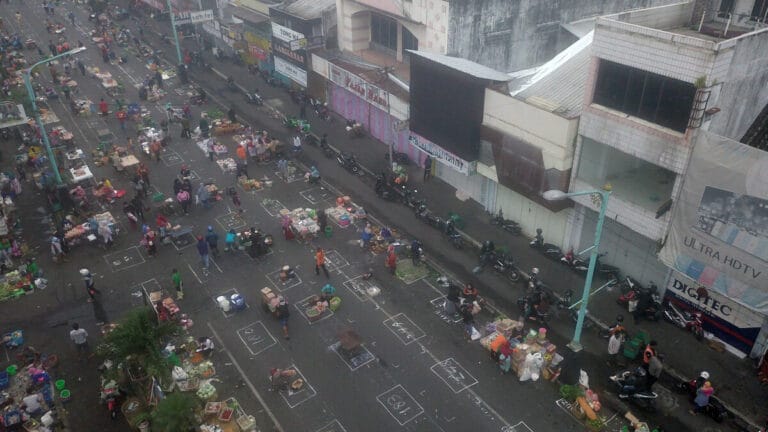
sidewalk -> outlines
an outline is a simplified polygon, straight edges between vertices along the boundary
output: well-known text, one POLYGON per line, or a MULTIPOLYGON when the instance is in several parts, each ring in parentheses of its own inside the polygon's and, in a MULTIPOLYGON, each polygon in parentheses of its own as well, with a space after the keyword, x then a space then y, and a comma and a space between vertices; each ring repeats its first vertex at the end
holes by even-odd
MULTIPOLYGON (((751 359, 740 360, 730 354, 713 352, 689 334, 665 322, 651 323, 643 321, 637 326, 628 322, 629 331, 645 330, 659 342, 660 351, 666 355, 665 367, 672 377, 686 380, 704 370, 710 372, 719 397, 746 419, 756 422, 768 415, 768 396, 758 381, 751 359)), ((319 168, 325 179, 346 189, 356 191, 355 200, 386 222, 403 228, 421 239, 429 256, 451 270, 458 279, 478 281, 482 293, 511 316, 517 316, 516 300, 523 292, 523 285, 510 285, 488 271, 476 276, 471 272, 477 261, 475 249, 456 250, 434 229, 425 230, 408 209, 379 199, 372 193, 373 178, 359 179, 348 174, 331 159, 326 159, 317 148, 307 147, 304 156, 319 168)), ((492 238, 498 246, 508 246, 522 271, 526 271, 535 266, 541 268, 542 280, 560 294, 569 288, 580 293, 584 281, 581 277, 530 249, 527 238, 513 236, 489 224, 490 218, 479 204, 471 200, 461 201, 455 197, 455 189, 439 179, 421 182, 421 167, 410 166, 410 176, 421 194, 427 198, 430 210, 443 217, 451 211, 459 213, 466 223, 465 234, 476 243, 492 238)), ((351 140, 346 137, 343 120, 337 117, 332 123, 316 120, 310 112, 313 132, 319 135, 326 133, 330 144, 340 150, 354 151, 360 163, 373 173, 386 168, 385 154, 388 146, 368 136, 351 140)), ((247 74, 245 68, 229 63, 216 63, 212 71, 191 70, 191 77, 201 82, 212 80, 223 83, 222 77, 233 75, 241 88, 247 83, 249 91, 257 87, 267 103, 285 114, 298 115, 299 108, 282 89, 270 87, 259 77, 247 74)), ((616 292, 603 291, 590 300, 590 314, 603 323, 612 322, 617 314, 630 315, 615 303, 616 292)), ((605 340, 598 338, 596 332, 585 329, 582 341, 591 358, 597 357, 604 364, 605 340)), ((277 121, 267 118, 261 113, 255 122, 257 126, 266 128, 279 137, 286 134, 277 121)), ((560 319, 552 325, 565 339, 569 339, 573 324, 568 319, 560 319)), ((238 108, 243 107, 242 94, 222 95, 238 108)), ((241 111, 251 119, 252 105, 241 111)), ((167 49, 165 54, 170 60, 174 53, 167 49)), ((705 425, 712 420, 702 419, 705 425)))

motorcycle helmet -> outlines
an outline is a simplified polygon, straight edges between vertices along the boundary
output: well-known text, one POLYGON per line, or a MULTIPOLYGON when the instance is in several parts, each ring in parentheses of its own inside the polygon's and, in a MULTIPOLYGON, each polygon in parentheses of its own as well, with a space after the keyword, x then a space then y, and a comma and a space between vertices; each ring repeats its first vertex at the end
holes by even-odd
POLYGON ((534 267, 533 269, 532 267, 531 273, 534 275, 538 275, 539 273, 539 268, 534 267))
POLYGON ((541 235, 543 231, 542 230, 541 228, 537 228, 536 231, 537 234, 540 235, 541 235))
POLYGON ((212 226, 208 226, 207 229, 210 233, 211 232, 213 231, 213 227, 212 226))
POLYGON ((616 318, 616 322, 618 323, 622 323, 624 320, 624 316, 622 314, 618 314, 616 318))
POLYGON ((706 371, 702 371, 700 374, 700 377, 706 380, 710 378, 710 374, 706 371))
POLYGON ((639 377, 645 377, 647 373, 645 369, 642 367, 637 367, 635 371, 635 375, 639 377))
MULTIPOLYGON (((84 268, 82 269, 80 269, 79 272, 82 276, 87 276, 91 273, 90 272, 88 269, 84 268)), ((705 378, 708 378, 708 374, 707 377, 705 378)))

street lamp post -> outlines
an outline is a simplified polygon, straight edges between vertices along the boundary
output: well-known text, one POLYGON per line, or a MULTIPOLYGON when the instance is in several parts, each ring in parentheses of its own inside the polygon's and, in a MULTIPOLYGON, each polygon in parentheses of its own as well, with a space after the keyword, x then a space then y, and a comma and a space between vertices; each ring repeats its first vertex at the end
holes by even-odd
POLYGON ((602 230, 608 202, 611 192, 604 190, 580 191, 568 193, 558 190, 550 190, 543 193, 544 198, 551 201, 562 200, 569 197, 599 194, 600 198, 600 209, 594 238, 594 242, 591 248, 589 264, 587 274, 585 280, 580 307, 578 313, 578 317, 572 341, 567 345, 575 352, 582 351, 582 346, 580 340, 585 318, 596 266, 602 230))
POLYGON ((183 62, 178 36, 178 33, 176 29, 175 18, 172 7, 171 0, 167 0, 167 6, 169 11, 170 19, 172 27, 177 55, 178 60, 178 64, 182 64, 183 62))
POLYGON ((31 82, 31 73, 33 69, 40 65, 48 63, 62 57, 76 54, 85 50, 87 47, 79 47, 43 60, 36 63, 24 70, 23 75, 24 82, 36 121, 41 134, 46 151, 52 167, 57 185, 62 185, 63 183, 53 151, 50 145, 49 138, 36 103, 36 97, 31 82))

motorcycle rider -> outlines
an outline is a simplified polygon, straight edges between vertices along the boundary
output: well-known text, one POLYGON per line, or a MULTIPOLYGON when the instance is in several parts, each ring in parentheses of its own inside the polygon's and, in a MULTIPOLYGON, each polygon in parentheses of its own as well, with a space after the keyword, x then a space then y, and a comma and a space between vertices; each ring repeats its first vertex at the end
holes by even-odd
POLYGON ((647 390, 647 373, 645 369, 641 367, 637 367, 632 373, 621 382, 621 389, 619 395, 620 398, 627 398, 637 393, 647 390))
POLYGON ((483 242, 481 247, 479 256, 480 258, 480 268, 484 267, 491 259, 495 251, 495 245, 492 240, 487 240, 483 242))
POLYGON ((540 247, 544 245, 543 231, 541 228, 537 228, 536 231, 536 235, 532 242, 529 244, 534 247, 540 247))
POLYGON ((412 262, 414 266, 418 266, 420 261, 422 250, 422 246, 420 242, 416 239, 414 239, 411 244, 411 254, 412 262))

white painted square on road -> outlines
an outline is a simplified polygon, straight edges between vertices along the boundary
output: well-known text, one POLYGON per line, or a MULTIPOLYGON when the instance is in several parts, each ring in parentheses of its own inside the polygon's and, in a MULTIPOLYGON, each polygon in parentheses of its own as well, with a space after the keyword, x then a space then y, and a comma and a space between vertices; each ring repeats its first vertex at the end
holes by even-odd
POLYGON ((376 286, 373 281, 369 280, 365 280, 362 275, 356 277, 343 282, 343 285, 348 289, 362 302, 367 301, 370 297, 368 293, 368 289, 376 286))
POLYGON ((454 393, 458 393, 478 383, 478 381, 452 357, 434 364, 430 369, 445 382, 454 393))
POLYGON ((402 385, 398 385, 379 395, 376 398, 393 418, 402 426, 413 420, 425 412, 418 403, 405 389, 402 385))
POLYGON ((321 315, 313 320, 307 315, 307 310, 315 306, 316 302, 320 299, 316 296, 312 295, 294 303, 294 305, 302 316, 306 319, 309 325, 313 324, 326 319, 333 315, 333 311, 328 308, 324 309, 321 315))
POLYGON ((295 365, 291 365, 286 369, 292 369, 298 372, 294 380, 301 379, 304 383, 300 390, 295 391, 290 388, 290 383, 287 391, 280 391, 280 394, 290 408, 294 408, 309 399, 316 396, 316 392, 307 379, 295 365))
POLYGON ((299 285, 303 282, 300 278, 296 269, 294 269, 295 276, 284 281, 280 281, 280 274, 281 270, 279 269, 266 275, 269 280, 278 291, 282 292, 299 285))
POLYGON ((316 187, 299 192, 300 195, 312 204, 316 204, 323 201, 327 201, 332 199, 332 195, 330 191, 322 186, 316 187))
POLYGON ((341 351, 341 342, 336 342, 329 346, 328 349, 335 352, 345 363, 352 372, 376 359, 375 358, 372 353, 363 345, 359 345, 355 351, 350 353, 341 351))
POLYGON ((276 217, 280 215, 280 210, 284 209, 285 207, 280 201, 272 199, 267 198, 267 199, 262 200, 261 205, 268 214, 273 217, 276 217))
POLYGON ((409 318, 404 313, 400 313, 382 322, 386 327, 395 334, 395 335, 404 345, 408 345, 425 336, 425 332, 421 329, 409 318))
POLYGON ((104 258, 112 271, 115 272, 126 270, 146 262, 142 255, 138 246, 134 246, 123 250, 104 255, 104 258))
POLYGON ((326 265, 329 271, 334 271, 349 265, 349 262, 336 250, 328 250, 325 255, 326 261, 326 265))
POLYGON ((339 421, 340 420, 334 419, 333 421, 319 429, 315 432, 346 432, 346 430, 339 421))
POLYGON ((261 321, 257 321, 247 326, 237 330, 237 334, 253 357, 274 346, 277 342, 269 332, 261 321))

